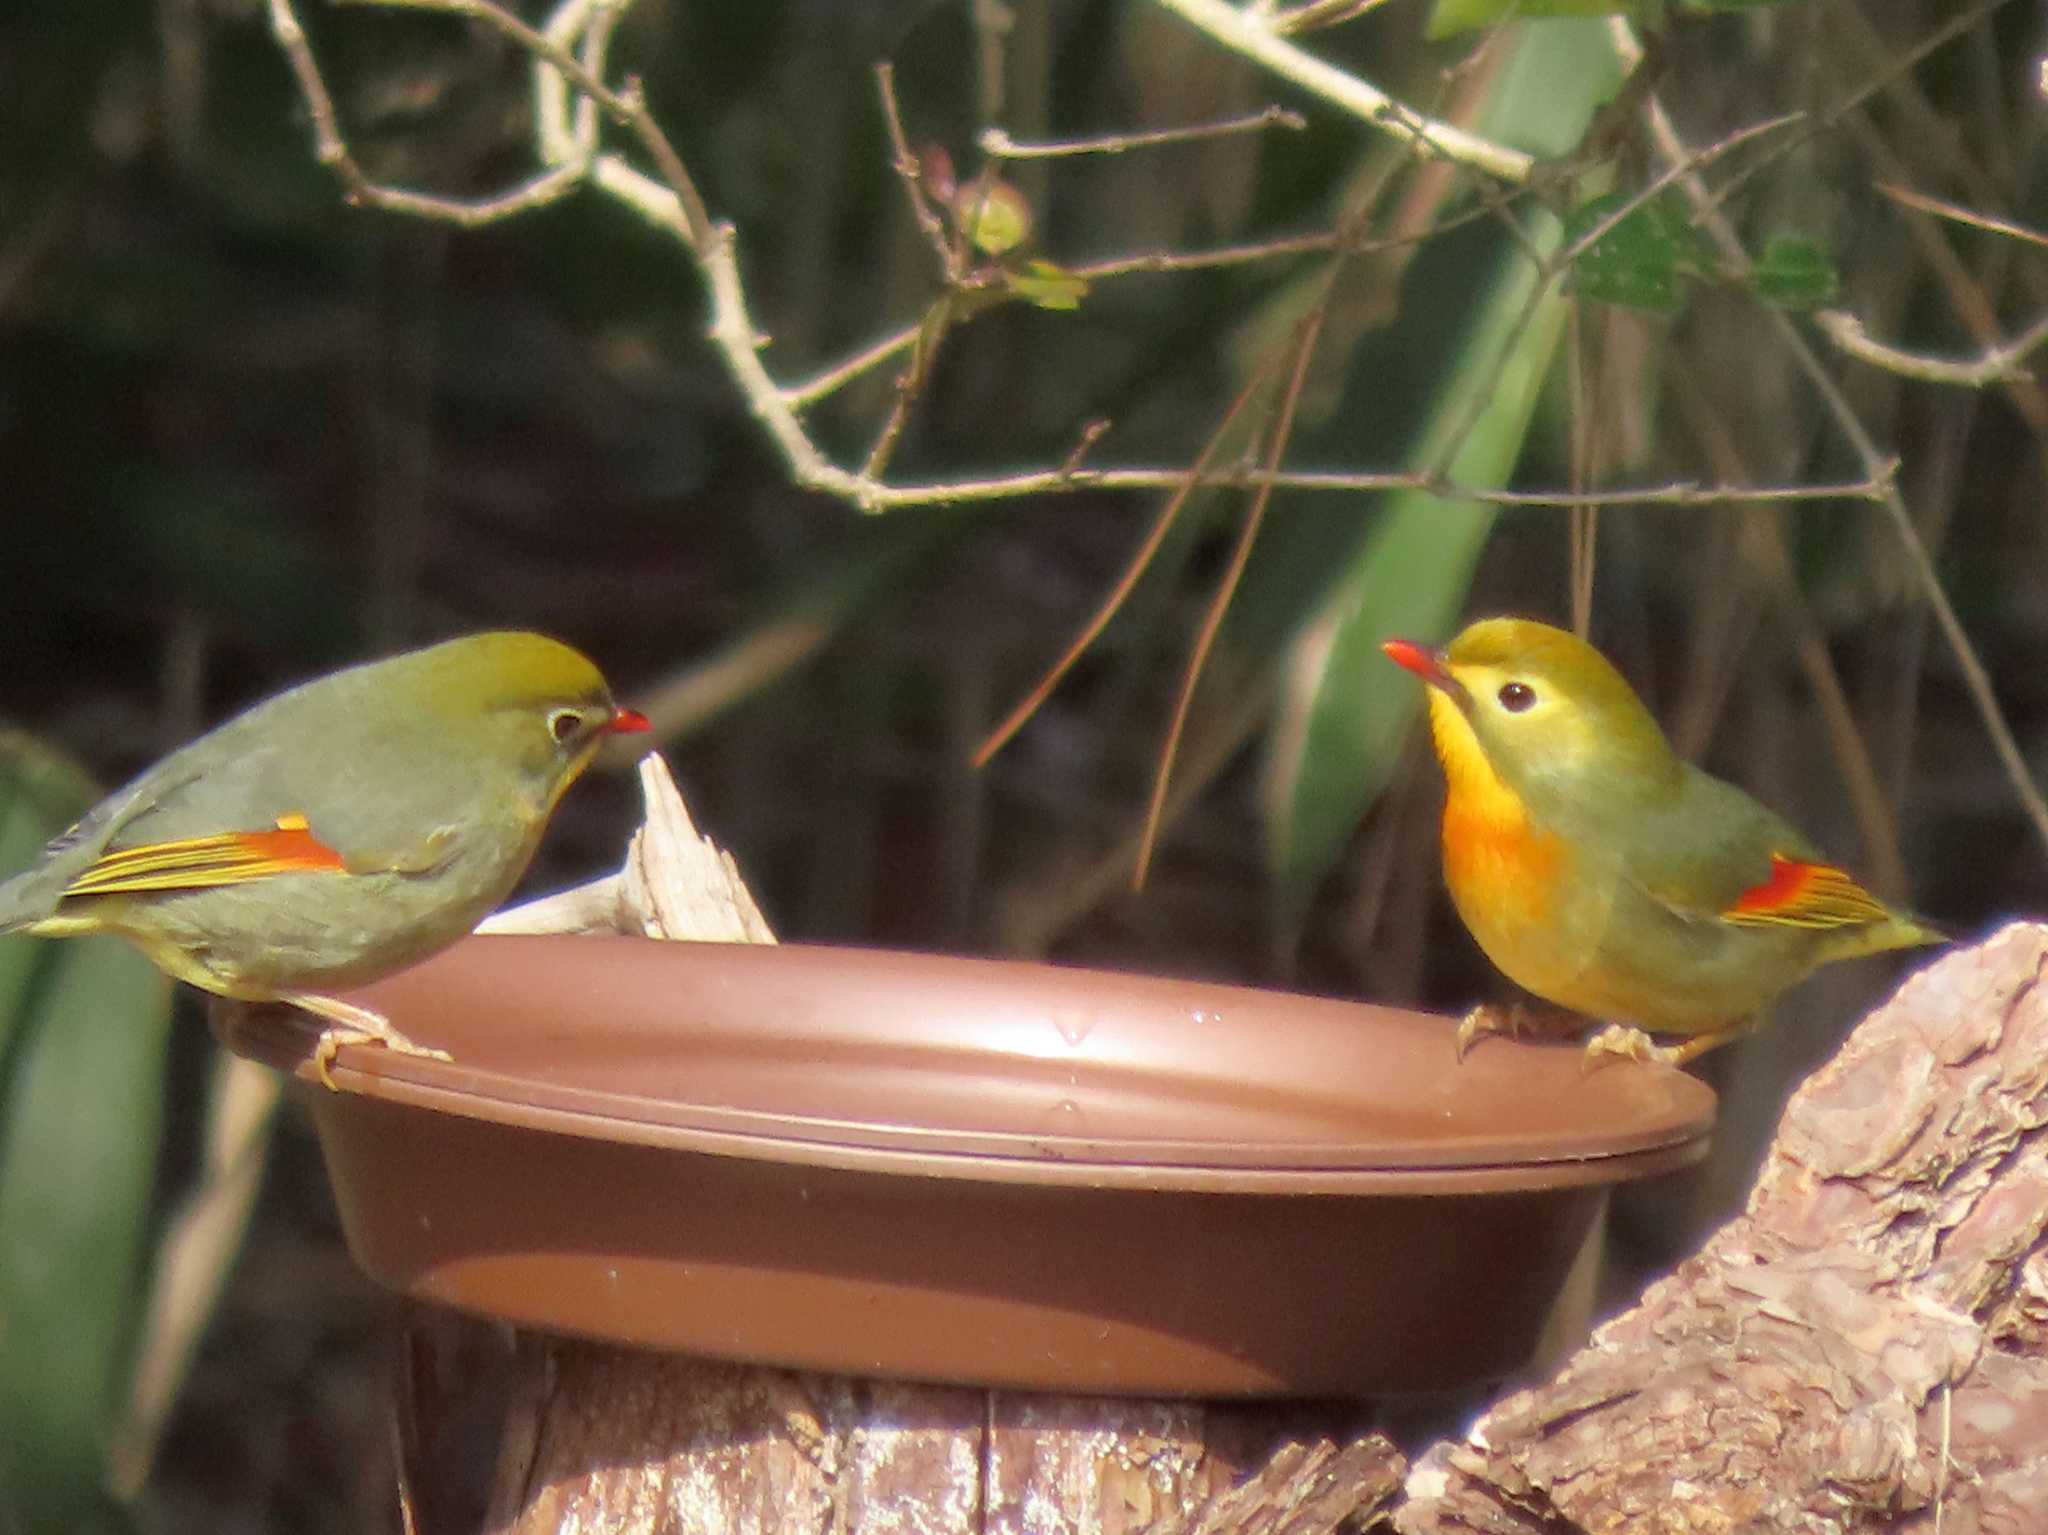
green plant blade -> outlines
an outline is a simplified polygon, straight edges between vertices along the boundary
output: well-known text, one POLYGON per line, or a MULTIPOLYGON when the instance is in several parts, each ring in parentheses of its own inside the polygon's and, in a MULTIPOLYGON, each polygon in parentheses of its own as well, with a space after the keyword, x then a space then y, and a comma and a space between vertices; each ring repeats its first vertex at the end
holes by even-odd
MULTIPOLYGON (((169 1017, 169 982, 131 948, 111 938, 52 942, 15 935, 0 938, 0 1038, 5 1048, 4 1097, 0 1097, 0 1527, 28 1531, 121 1529, 122 1524, 105 1491, 105 1437, 121 1388, 140 1299, 140 1265, 148 1233, 159 1136, 169 1017)), ((10 739, 0 762, 0 868, 17 869, 88 803, 82 782, 47 754, 10 739)))
MULTIPOLYGON (((1420 703, 1418 686, 1377 652, 1381 641, 1394 636, 1433 641, 1445 635, 1460 611, 1496 513, 1491 505, 1410 490, 1389 496, 1369 537, 1291 651, 1267 760, 1266 817, 1268 855, 1284 920, 1299 912, 1346 845, 1368 805, 1384 786, 1420 703)), ((1502 487, 1515 467, 1562 335, 1569 302, 1554 283, 1538 298, 1536 270, 1525 253, 1510 250, 1469 328, 1410 462, 1422 466, 1437 461, 1450 434, 1470 423, 1446 469, 1451 483, 1474 488, 1502 487)), ((1528 29, 1498 88, 1493 136, 1573 141, 1616 80, 1612 56, 1599 24, 1560 24, 1528 29)), ((1546 217, 1528 228, 1529 241, 1545 257, 1562 247, 1561 227, 1546 217)))

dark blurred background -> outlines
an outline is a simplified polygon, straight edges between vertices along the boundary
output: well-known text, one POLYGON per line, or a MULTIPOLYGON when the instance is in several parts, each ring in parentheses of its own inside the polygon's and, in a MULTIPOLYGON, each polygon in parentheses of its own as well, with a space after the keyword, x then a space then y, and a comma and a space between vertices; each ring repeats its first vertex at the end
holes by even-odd
MULTIPOLYGON (((110 785, 251 700, 323 669, 469 629, 535 626, 587 648, 628 701, 671 700, 662 741, 700 826, 729 848, 782 937, 1047 956, 1459 1008, 1501 990, 1444 901, 1434 856, 1435 771, 1417 742, 1388 762, 1388 790, 1287 889, 1269 877, 1275 710, 1303 628, 1368 547, 1382 502, 1366 496, 1279 496, 1199 703, 1181 776, 1194 787, 1141 894, 1129 891, 1129 857, 1186 652, 1246 510, 1242 495, 1200 497, 1129 608, 1019 739, 978 774, 968 752, 1067 641, 1133 550, 1159 498, 1091 493, 871 516, 794 487, 708 345, 704 291, 681 250, 592 192, 475 232, 345 206, 255 0, 83 1, 0 10, 0 426, 7 620, 0 720, 110 785)), ((991 115, 1019 139, 1200 122, 1284 102, 1308 127, 1015 169, 1044 256, 1063 263, 1328 230, 1376 177, 1393 188, 1370 227, 1451 222, 1479 205, 1480 179, 1411 175, 1361 125, 1292 92, 1140 0, 1018 2, 994 54, 964 2, 640 0, 616 42, 719 217, 731 219, 771 368, 793 380, 914 319, 935 295, 935 267, 892 172, 870 64, 892 58, 910 137, 976 169, 975 129, 991 115)), ((2045 858, 1881 508, 1851 500, 1603 511, 1591 628, 1690 752, 1783 810, 1842 859, 1964 936, 2048 902, 2045 858), (1874 770, 1881 820, 1854 812, 1843 765, 1860 751, 1874 770)), ((1673 22, 1656 87, 1694 145, 1780 112, 1815 111, 1732 191, 1725 209, 1747 237, 1789 228, 1828 253, 1845 307, 1892 344, 1961 358, 2048 308, 2036 7, 1802 1, 1673 22), (1931 219, 1883 195, 1897 184, 2029 226, 2017 235, 1931 219)), ((349 1266, 306 1121, 287 1109, 271 1142, 253 1222, 146 1482, 108 1527, 207 1532, 394 1529, 384 1383, 400 1308, 349 1266)), ((1013 302, 951 333, 891 473, 905 480, 1059 463, 1091 420, 1112 422, 1092 461, 1190 464, 1322 268, 1315 254, 1192 273, 1102 278, 1071 314, 1013 302)), ((1582 303, 1537 404, 1514 484, 1856 481, 1864 472, 1752 294, 1707 280, 1668 314, 1582 303)), ((2047 401, 2029 379, 1958 388, 1851 363, 1804 331, 1884 451, 2038 781, 2048 780, 2047 401)), ((459 196, 495 191, 532 168, 527 71, 515 48, 474 26, 307 3, 303 13, 359 157, 376 177, 459 196)), ((1463 328, 1513 241, 1485 217, 1344 268, 1289 463, 1399 469, 1469 338, 1463 328)), ((1777 1028, 1710 1061, 1729 1108, 1714 1164, 1631 1198, 1616 1215, 1618 1291, 1735 1204, 1782 1096, 1897 973, 1881 960, 1816 979, 1779 1007, 1777 1028)), ((1304 44, 1433 111, 1480 110, 1489 66, 1475 34, 1426 42, 1422 4, 1398 0, 1304 44)), ((1515 508, 1496 521, 1457 609, 1570 620, 1568 514, 1515 508)), ((180 997, 145 1216, 153 1233, 200 1162, 214 1046, 180 997)), ((638 813, 631 775, 607 772, 569 796, 528 884, 538 892, 614 867, 638 813)), ((831 452, 857 463, 888 404, 893 366, 827 400, 809 419, 831 452)), ((1638 187, 1657 163, 1638 130, 1595 154, 1614 186, 1638 187)), ((1413 683, 1386 668, 1324 683, 1394 696, 1413 683)))

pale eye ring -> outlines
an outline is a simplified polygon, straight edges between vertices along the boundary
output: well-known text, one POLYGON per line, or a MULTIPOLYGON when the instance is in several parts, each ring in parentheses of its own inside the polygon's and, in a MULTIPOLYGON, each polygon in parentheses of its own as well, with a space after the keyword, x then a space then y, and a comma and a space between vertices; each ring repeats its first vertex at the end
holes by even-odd
POLYGON ((1533 706, 1538 698, 1533 688, 1519 681, 1511 681, 1502 685, 1497 694, 1500 704, 1511 713, 1521 713, 1533 706))
POLYGON ((574 738, 583 726, 584 716, 576 710, 567 708, 558 708, 547 716, 547 728, 555 743, 565 745, 574 738))

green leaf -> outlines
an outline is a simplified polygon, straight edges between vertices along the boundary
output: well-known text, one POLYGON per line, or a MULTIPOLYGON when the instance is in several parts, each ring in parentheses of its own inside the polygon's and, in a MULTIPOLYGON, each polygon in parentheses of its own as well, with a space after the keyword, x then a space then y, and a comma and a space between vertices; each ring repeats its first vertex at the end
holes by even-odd
MULTIPOLYGON (((1675 195, 1667 193, 1636 206, 1576 257, 1572 265, 1573 289, 1587 298, 1666 314, 1676 312, 1684 300, 1688 283, 1709 268, 1705 247, 1675 195)), ((1566 216, 1566 244, 1575 244, 1629 203, 1634 194, 1615 191, 1577 206, 1566 216)))
MULTIPOLYGON (((121 1527, 105 1490, 105 1437, 120 1394, 141 1299, 139 1281, 155 1178, 169 1018, 169 981, 133 949, 112 938, 51 942, 13 934, 0 938, 0 1035, 5 1042, 4 1097, 0 1097, 0 1528, 83 1531, 121 1527)), ((17 869, 89 803, 82 781, 49 754, 13 737, 0 743, 0 868, 17 869)))
POLYGON ((1804 309, 1832 301, 1838 289, 1838 276, 1834 263, 1818 242, 1802 236, 1783 234, 1772 236, 1745 279, 1748 287, 1763 302, 1785 309, 1804 309))
POLYGON ((1025 271, 1006 273, 1009 289, 1018 297, 1043 309, 1065 311, 1077 310, 1090 287, 1087 280, 1069 273, 1054 263, 1039 258, 1028 261, 1025 271))

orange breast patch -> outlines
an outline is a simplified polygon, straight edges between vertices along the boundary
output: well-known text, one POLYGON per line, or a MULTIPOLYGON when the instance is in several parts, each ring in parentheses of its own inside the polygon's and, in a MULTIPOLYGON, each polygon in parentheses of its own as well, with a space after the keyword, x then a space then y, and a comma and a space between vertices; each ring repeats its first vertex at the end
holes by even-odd
POLYGON ((1442 826, 1442 848, 1445 876, 1462 911, 1485 913, 1489 926, 1541 925, 1549 920, 1564 849, 1557 837, 1532 829, 1523 815, 1501 816, 1480 812, 1453 796, 1446 806, 1442 826))

